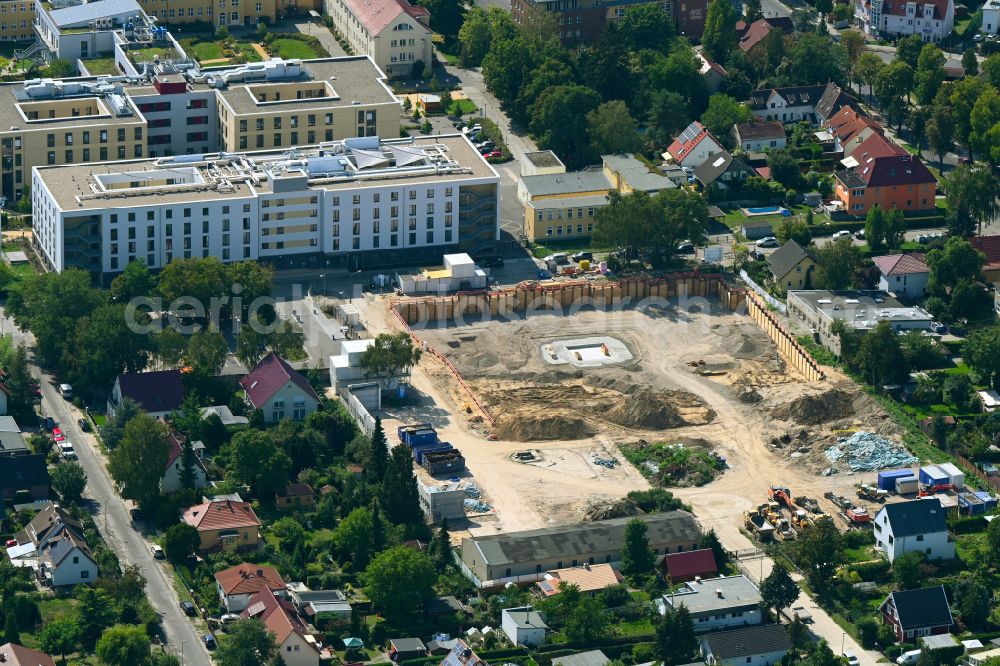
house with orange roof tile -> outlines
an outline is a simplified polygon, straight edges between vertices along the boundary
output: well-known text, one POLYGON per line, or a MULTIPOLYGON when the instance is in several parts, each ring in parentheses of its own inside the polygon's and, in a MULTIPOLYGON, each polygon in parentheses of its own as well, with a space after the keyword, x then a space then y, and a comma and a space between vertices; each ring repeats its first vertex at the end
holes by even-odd
POLYGON ((268 590, 273 594, 286 595, 286 583, 274 567, 250 563, 242 563, 215 573, 218 591, 223 604, 229 613, 239 613, 249 606, 251 598, 262 590, 268 590))
POLYGON ((420 63, 423 77, 430 74, 432 62, 432 34, 428 9, 407 0, 325 0, 326 13, 331 17, 337 30, 347 39, 355 53, 368 55, 389 78, 410 78, 415 64, 420 63))
POLYGON ((261 590, 252 597, 248 606, 240 615, 245 618, 256 618, 261 620, 269 632, 273 633, 278 652, 286 666, 318 666, 323 650, 321 645, 302 620, 288 601, 277 597, 268 590, 261 590))
POLYGON ((714 155, 724 150, 720 143, 716 140, 700 122, 694 121, 671 143, 663 157, 667 160, 686 168, 695 169, 714 155))
POLYGON ((261 540, 260 531, 261 523, 249 503, 228 500, 212 501, 190 507, 183 512, 182 517, 183 522, 195 527, 199 534, 200 540, 199 551, 232 550, 244 550, 257 548, 261 540))
POLYGON ((53 658, 46 654, 14 643, 7 643, 0 646, 0 662, 6 666, 56 666, 53 658))

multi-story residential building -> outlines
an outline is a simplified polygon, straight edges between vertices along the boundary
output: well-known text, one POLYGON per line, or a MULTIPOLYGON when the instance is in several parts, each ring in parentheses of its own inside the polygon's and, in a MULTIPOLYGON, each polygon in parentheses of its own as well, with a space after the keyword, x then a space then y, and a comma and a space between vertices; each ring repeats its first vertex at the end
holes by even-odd
POLYGON ((327 14, 332 18, 337 29, 348 41, 356 53, 368 54, 388 76, 396 78, 408 78, 412 76, 415 64, 421 64, 421 75, 430 74, 432 59, 432 34, 429 14, 426 8, 411 3, 407 0, 325 0, 327 14))
POLYGON ((629 8, 642 4, 656 4, 673 19, 679 33, 689 38, 700 39, 707 11, 707 0, 512 0, 511 7, 514 20, 519 25, 526 20, 525 16, 537 8, 556 14, 559 34, 564 43, 593 42, 599 39, 608 24, 622 18, 629 8))
POLYGON ((440 136, 382 141, 377 137, 360 137, 282 152, 217 154, 69 166, 35 167, 32 191, 36 248, 52 270, 61 271, 74 266, 90 271, 95 280, 106 281, 132 261, 141 260, 154 270, 177 258, 216 256, 224 262, 252 259, 283 265, 325 264, 356 268, 438 261, 443 253, 494 249, 499 236, 498 220, 499 176, 463 135, 440 136))
POLYGON ((321 9, 323 5, 317 0, 139 0, 139 4, 151 16, 155 16, 161 24, 173 25, 189 23, 213 23, 218 25, 251 27, 262 21, 268 23, 279 21, 287 17, 321 9))
POLYGON ((842 204, 845 211, 852 216, 865 216, 872 206, 877 205, 884 210, 897 209, 907 212, 934 210, 937 180, 918 157, 907 154, 895 154, 888 156, 869 157, 863 164, 835 172, 835 196, 842 204))
POLYGON ((982 20, 980 31, 985 34, 996 34, 1000 29, 1000 0, 987 0, 981 8, 982 20))
POLYGON ((855 14, 859 27, 866 33, 874 37, 896 37, 912 35, 919 35, 924 42, 939 42, 950 34, 954 28, 955 12, 954 0, 928 0, 921 2, 902 0, 855 0, 855 14))
POLYGON ((0 85, 0 193, 12 202, 22 197, 33 166, 102 162, 175 155, 287 148, 360 136, 397 136, 399 129, 399 101, 384 83, 384 74, 365 56, 304 61, 272 61, 229 68, 207 69, 181 75, 171 64, 137 67, 120 47, 116 52, 136 84, 102 77, 55 81, 48 79, 0 85))
POLYGON ((1 0, 0 5, 0 41, 25 41, 34 39, 35 35, 33 29, 36 6, 34 0, 1 0))

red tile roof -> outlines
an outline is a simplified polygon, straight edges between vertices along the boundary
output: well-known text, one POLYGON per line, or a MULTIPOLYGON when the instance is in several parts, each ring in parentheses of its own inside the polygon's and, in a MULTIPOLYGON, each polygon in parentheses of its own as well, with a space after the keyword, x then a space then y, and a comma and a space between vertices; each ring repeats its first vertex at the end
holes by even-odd
POLYGON ((739 123, 735 125, 735 130, 742 141, 758 139, 770 139, 785 138, 784 124, 779 121, 760 121, 758 122, 739 123))
MULTIPOLYGON (((169 452, 168 459, 165 469, 169 469, 177 459, 182 455, 183 451, 184 436, 172 430, 168 437, 169 452)), ((195 465, 204 470, 204 463, 195 455, 195 465)))
POLYGON ((740 39, 738 45, 742 51, 747 52, 751 50, 767 37, 771 30, 776 29, 768 22, 762 18, 752 23, 747 29, 740 39))
MULTIPOLYGON (((946 16, 948 7, 950 0, 922 0, 918 5, 918 16, 923 17, 923 6, 927 4, 935 5, 934 18, 938 20, 944 20, 946 16)), ((905 16, 907 3, 906 0, 892 0, 883 3, 882 13, 900 16, 905 16)))
POLYGON ((881 134, 874 133, 867 138, 851 150, 848 154, 856 160, 859 164, 863 164, 876 157, 886 157, 894 155, 906 155, 907 153, 903 148, 893 143, 881 134))
POLYGON ((264 404, 290 380, 318 402, 319 398, 305 377, 296 371, 286 362, 274 353, 270 352, 239 382, 254 407, 259 407, 264 404))
POLYGON ((418 5, 412 5, 405 0, 343 0, 357 19, 372 35, 378 35, 404 12, 426 26, 429 20, 429 13, 427 9, 418 5))
POLYGON ((983 268, 987 270, 995 270, 1000 268, 1000 235, 994 235, 992 236, 975 236, 969 239, 970 244, 986 256, 986 260, 983 268))
POLYGON ((908 155, 895 155, 887 157, 877 157, 855 168, 858 174, 868 187, 911 185, 934 183, 938 181, 919 158, 908 155))
POLYGON ((0 661, 7 666, 55 666, 54 660, 47 654, 13 643, 6 643, 0 647, 0 661))
MULTIPOLYGON (((255 617, 262 620, 269 631, 275 633, 275 641, 278 646, 282 645, 292 632, 298 633, 305 641, 305 637, 310 635, 308 630, 289 602, 278 598, 269 590, 261 590, 252 597, 248 606, 240 615, 245 618, 255 617)), ((306 642, 315 647, 315 643, 306 640, 306 642)))
POLYGON ((277 590, 285 590, 285 582, 275 568, 268 566, 249 563, 242 563, 233 567, 217 572, 215 578, 225 595, 231 595, 252 594, 264 589, 277 590))
POLYGON ((249 503, 227 500, 223 501, 214 501, 187 508, 182 517, 183 521, 195 527, 200 531, 231 529, 246 527, 261 527, 260 522, 249 503))
POLYGON ((669 554, 665 556, 664 564, 668 575, 675 579, 688 578, 695 576, 709 576, 719 572, 712 549, 699 549, 691 551, 669 554))
POLYGON ((924 253, 911 253, 909 254, 897 254, 874 257, 873 262, 884 275, 905 275, 927 273, 928 269, 926 262, 924 253))
POLYGON ((701 141, 710 136, 706 128, 699 121, 694 121, 672 142, 667 151, 675 161, 680 161, 691 152, 701 141))

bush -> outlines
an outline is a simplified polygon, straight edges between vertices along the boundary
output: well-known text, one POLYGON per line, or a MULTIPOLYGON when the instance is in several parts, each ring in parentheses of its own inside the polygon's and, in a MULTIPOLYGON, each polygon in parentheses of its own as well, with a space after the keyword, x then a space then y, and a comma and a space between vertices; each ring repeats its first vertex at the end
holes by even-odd
POLYGON ((857 623, 856 626, 861 646, 866 649, 872 649, 876 644, 878 633, 878 624, 873 618, 864 618, 857 623))
POLYGON ((849 568, 858 574, 862 581, 869 582, 874 582, 881 584, 889 582, 891 578, 891 565, 886 559, 874 562, 869 562, 855 565, 849 568))

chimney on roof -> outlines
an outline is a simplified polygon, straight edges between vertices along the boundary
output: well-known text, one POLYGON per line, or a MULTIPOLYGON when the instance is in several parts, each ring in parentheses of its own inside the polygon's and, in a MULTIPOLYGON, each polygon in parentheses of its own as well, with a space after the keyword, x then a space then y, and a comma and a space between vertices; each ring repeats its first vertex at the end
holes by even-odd
POLYGON ((718 598, 723 598, 723 593, 722 589, 718 589, 717 587, 716 591, 715 591, 718 598))
POLYGON ((258 568, 257 571, 257 575, 259 576, 263 576, 264 573, 262 568, 258 568))

